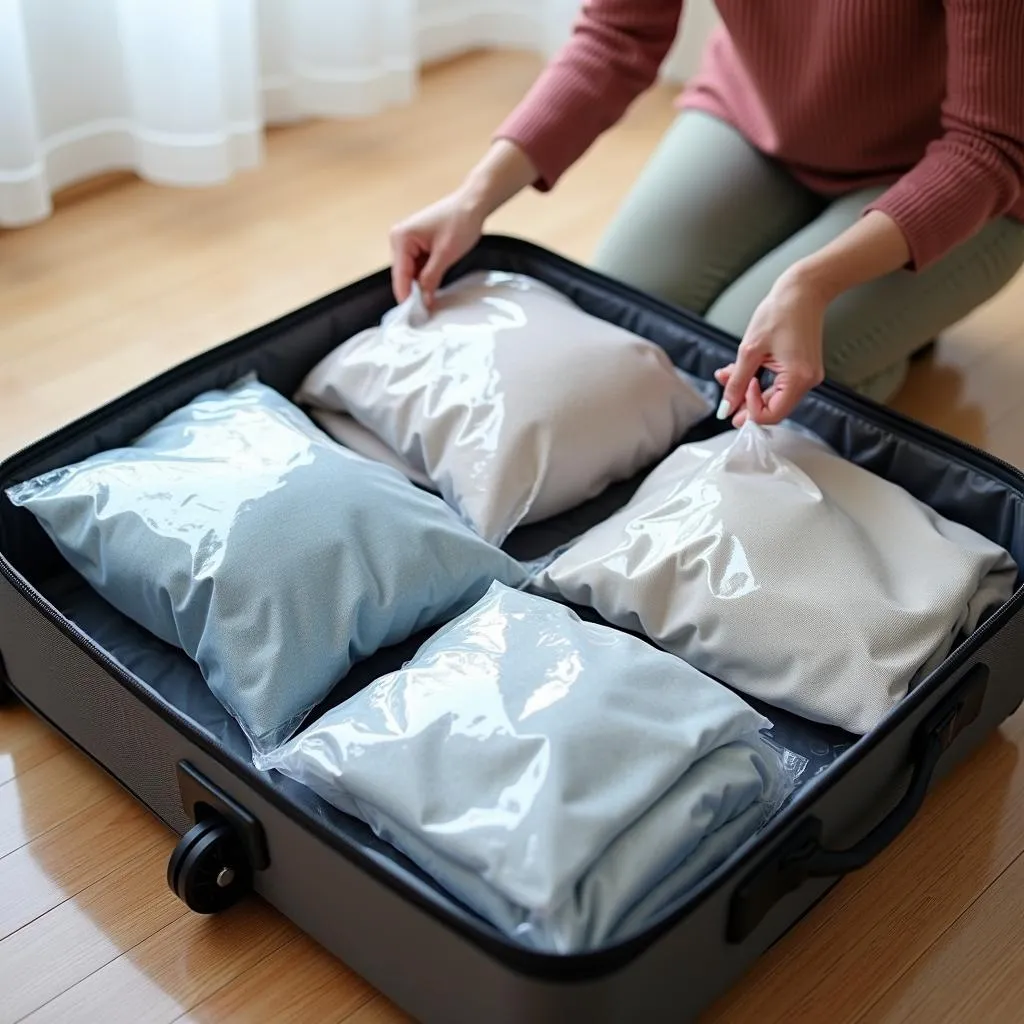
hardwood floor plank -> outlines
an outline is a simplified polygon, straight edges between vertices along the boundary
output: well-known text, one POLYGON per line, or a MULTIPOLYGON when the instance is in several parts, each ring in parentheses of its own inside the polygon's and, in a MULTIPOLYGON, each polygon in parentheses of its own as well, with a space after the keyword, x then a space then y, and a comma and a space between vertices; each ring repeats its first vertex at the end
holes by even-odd
POLYGON ((177 1020, 183 1024, 329 1024, 350 1020, 353 1013, 377 995, 370 986, 308 937, 297 934, 285 944, 177 1020))
POLYGON ((1021 942, 1021 924, 1024 919, 1024 854, 1017 859, 952 926, 939 937, 926 956, 922 956, 881 999, 871 1005, 860 1019, 866 1024, 958 1024, 969 1021, 1011 1024, 1024 1018, 1024 947, 1021 942))
POLYGON ((43 722, 20 704, 0 707, 0 785, 4 784, 70 747, 57 732, 43 722))
POLYGON ((130 865, 100 879, 0 942, 0 963, 6 976, 18 979, 16 984, 0 986, 0 1021, 16 1021, 36 1010, 167 925, 188 913, 186 906, 166 887, 165 868, 172 843, 163 839, 136 850, 130 865))
POLYGON ((118 792, 117 784, 78 751, 68 748, 0 786, 0 859, 70 818, 118 792))
POLYGON ((96 1024, 168 1024, 259 963, 295 934, 292 925, 257 900, 250 900, 212 918, 189 913, 177 919, 25 1018, 31 1024, 96 1024))
POLYGON ((149 812, 122 793, 118 792, 45 833, 37 839, 0 859, 0 940, 13 933, 102 878, 129 870, 139 852, 158 839, 167 840, 168 832, 149 812))
POLYGON ((378 995, 362 1006, 352 1014, 344 1019, 345 1024, 415 1024, 415 1021, 384 997, 378 995))
POLYGON ((1019 468, 1024 468, 1024 402, 1009 411, 994 424, 989 434, 986 447, 994 454, 1019 468))

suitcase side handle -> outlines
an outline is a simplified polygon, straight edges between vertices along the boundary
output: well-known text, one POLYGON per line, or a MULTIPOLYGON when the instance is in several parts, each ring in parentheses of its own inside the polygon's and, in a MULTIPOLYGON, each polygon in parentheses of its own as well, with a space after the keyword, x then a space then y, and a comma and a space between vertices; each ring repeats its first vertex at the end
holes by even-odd
POLYGON ((823 823, 812 815, 801 820, 784 843, 770 854, 737 886, 730 904, 726 933, 727 942, 740 943, 751 933, 778 900, 810 878, 836 878, 864 867, 888 846, 909 824, 922 806, 941 757, 964 728, 977 718, 983 702, 989 674, 987 666, 978 663, 968 671, 953 690, 924 718, 914 735, 911 745, 912 771, 910 781, 904 795, 888 815, 855 844, 843 850, 828 849, 822 842, 823 823))

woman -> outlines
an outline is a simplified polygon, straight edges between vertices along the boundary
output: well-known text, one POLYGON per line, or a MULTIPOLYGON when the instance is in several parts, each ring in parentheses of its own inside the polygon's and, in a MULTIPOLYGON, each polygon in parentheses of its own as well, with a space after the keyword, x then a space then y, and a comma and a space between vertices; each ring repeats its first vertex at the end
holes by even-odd
MULTIPOLYGON (((736 361, 717 374, 725 388, 720 417, 774 424, 787 416, 808 390, 827 375, 884 403, 900 388, 912 354, 1002 288, 1024 263, 1024 1, 1012 0, 717 0, 723 24, 708 44, 702 68, 681 96, 681 111, 606 233, 595 259, 597 269, 694 311, 743 340, 736 361), (756 378, 760 367, 773 371, 774 382, 762 393, 756 378)), ((529 184, 547 191, 654 79, 675 37, 683 0, 587 0, 572 37, 497 133, 491 148, 457 191, 399 224, 392 231, 395 293, 402 301, 417 278, 429 300, 446 270, 478 241, 487 216, 529 184)))

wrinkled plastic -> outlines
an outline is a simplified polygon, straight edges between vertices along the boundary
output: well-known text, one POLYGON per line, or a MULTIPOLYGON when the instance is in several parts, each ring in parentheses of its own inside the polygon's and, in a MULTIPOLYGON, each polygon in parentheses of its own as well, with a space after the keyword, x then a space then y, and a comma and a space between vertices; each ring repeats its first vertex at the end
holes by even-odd
MULTIPOLYGON (((712 410, 713 389, 678 372, 661 348, 621 328, 587 314, 550 287, 523 275, 490 272, 470 274, 440 292, 429 313, 418 290, 384 317, 381 324, 347 341, 311 371, 296 395, 296 401, 313 408, 350 415, 382 441, 414 478, 426 478, 478 534, 499 545, 517 525, 538 521, 572 508, 656 460, 712 410)), ((380 457, 349 430, 343 439, 372 457, 380 457)))
POLYGON ((811 719, 861 734, 875 726, 915 682, 945 657, 958 637, 973 630, 989 611, 1010 598, 1017 570, 1009 553, 974 531, 944 518, 899 487, 840 458, 806 432, 750 424, 710 440, 683 445, 652 472, 626 506, 564 549, 536 578, 539 588, 595 609, 605 620, 636 631, 742 692, 811 719))
POLYGON ((198 664, 210 689, 239 723, 256 752, 265 752, 284 741, 358 660, 470 607, 496 578, 517 586, 527 579, 522 566, 469 531, 440 499, 416 489, 396 471, 347 451, 314 426, 291 402, 256 381, 205 394, 158 423, 131 447, 108 451, 7 490, 11 501, 32 511, 69 563, 117 609, 167 643, 180 647, 198 664))
POLYGON ((524 946, 565 953, 600 947, 664 911, 751 837, 791 793, 804 761, 790 754, 784 758, 760 733, 772 724, 733 692, 637 638, 605 626, 586 623, 561 604, 495 583, 477 605, 434 635, 405 667, 376 681, 259 763, 307 785, 334 806, 363 820, 459 899, 524 946))
POLYGON ((310 411, 311 418, 336 441, 345 447, 363 456, 388 465, 397 470, 418 486, 436 493, 436 489, 428 476, 423 472, 410 465, 384 443, 380 438, 349 415, 313 408, 310 411))

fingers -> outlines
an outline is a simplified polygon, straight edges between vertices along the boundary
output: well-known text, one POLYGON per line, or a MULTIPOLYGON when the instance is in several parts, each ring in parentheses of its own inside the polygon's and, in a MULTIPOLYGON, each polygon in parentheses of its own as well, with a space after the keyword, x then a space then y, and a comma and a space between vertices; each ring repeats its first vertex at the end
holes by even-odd
POLYGON ((744 396, 744 405, 733 418, 733 426, 738 429, 749 421, 760 422, 760 416, 764 414, 765 398, 762 392, 758 378, 754 377, 750 382, 744 396))
POLYGON ((405 301, 411 293, 412 284, 416 277, 419 248, 413 237, 400 227, 396 227, 390 234, 390 244, 392 256, 392 286, 396 300, 400 303, 405 301))
POLYGON ((451 241, 445 238, 423 239, 400 227, 393 230, 391 237, 392 261, 392 284, 395 297, 398 302, 403 302, 410 296, 414 282, 418 282, 425 302, 428 307, 433 304, 434 296, 445 274, 459 255, 451 241))
POLYGON ((822 381, 824 374, 821 368, 808 365, 796 364, 778 372, 772 384, 761 396, 761 406, 751 410, 751 419, 762 425, 776 425, 791 416, 805 395, 822 381))
POLYGON ((435 294, 441 283, 445 273, 455 261, 450 251, 450 246, 440 241, 432 249, 418 278, 419 284, 428 307, 432 305, 435 294))
POLYGON ((727 419, 741 409, 745 395, 752 381, 762 365, 763 353, 758 346, 744 342, 740 345, 735 363, 729 367, 722 400, 717 414, 719 419, 727 419))
POLYGON ((781 422, 792 414, 806 393, 813 385, 808 377, 806 383, 801 379, 794 380, 787 374, 780 374, 765 394, 765 405, 755 422, 765 425, 773 425, 781 422))

